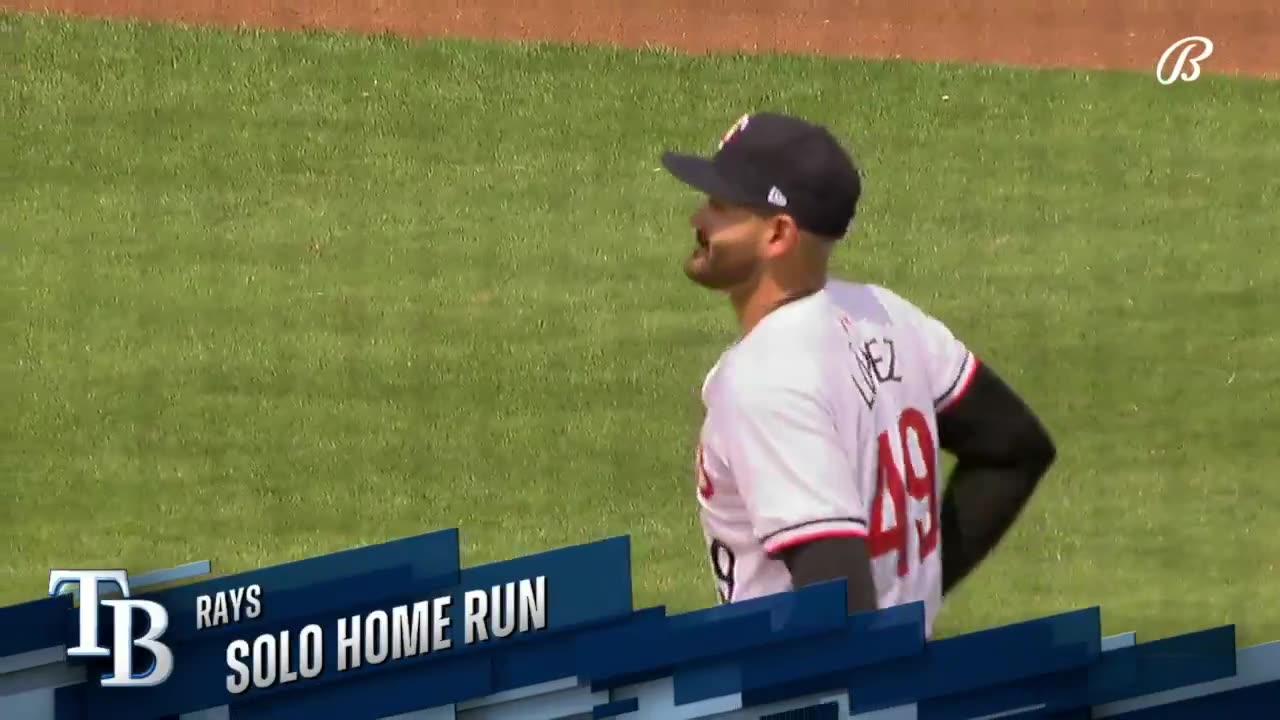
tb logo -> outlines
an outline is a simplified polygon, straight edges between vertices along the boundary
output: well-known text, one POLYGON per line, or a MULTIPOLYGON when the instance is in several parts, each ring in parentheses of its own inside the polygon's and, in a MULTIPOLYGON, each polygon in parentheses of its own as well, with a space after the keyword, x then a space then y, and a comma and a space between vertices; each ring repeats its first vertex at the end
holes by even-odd
POLYGON ((1177 41, 1167 48, 1160 58, 1156 68, 1157 79, 1163 85, 1171 85, 1180 79, 1187 82, 1194 82, 1201 74, 1201 62, 1209 58, 1214 51, 1214 44, 1209 38, 1201 36, 1190 36, 1177 41), (1184 71, 1184 66, 1190 64, 1190 69, 1184 71), (1172 59, 1172 67, 1167 67, 1172 59))
POLYGON ((158 641, 167 629, 169 620, 167 610, 157 602, 131 598, 127 573, 123 570, 50 570, 49 595, 60 595, 64 586, 74 584, 79 586, 79 644, 66 650, 67 657, 112 657, 112 673, 103 675, 101 685, 105 687, 153 687, 165 682, 173 672, 173 654, 169 647, 158 641), (99 604, 112 609, 114 630, 110 649, 99 646, 99 604), (150 668, 140 673, 135 672, 133 666, 133 647, 147 650, 153 658, 150 668), (136 609, 146 613, 150 627, 145 635, 135 639, 133 631, 133 614, 136 609), (100 599, 99 583, 113 583, 119 588, 123 599, 100 599))

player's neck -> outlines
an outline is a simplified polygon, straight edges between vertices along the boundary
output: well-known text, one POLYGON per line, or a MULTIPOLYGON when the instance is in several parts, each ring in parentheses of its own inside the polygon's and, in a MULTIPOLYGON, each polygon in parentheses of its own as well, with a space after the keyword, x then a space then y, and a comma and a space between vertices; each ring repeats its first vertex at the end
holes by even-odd
POLYGON ((730 293, 730 298, 741 327, 741 336, 745 337, 769 314, 793 301, 809 296, 822 289, 825 283, 816 280, 802 287, 785 288, 764 280, 752 289, 730 293))
POLYGON ((739 322, 742 337, 748 335, 754 328, 769 312, 772 304, 769 299, 775 296, 771 293, 752 292, 748 293, 731 293, 730 299, 739 322))

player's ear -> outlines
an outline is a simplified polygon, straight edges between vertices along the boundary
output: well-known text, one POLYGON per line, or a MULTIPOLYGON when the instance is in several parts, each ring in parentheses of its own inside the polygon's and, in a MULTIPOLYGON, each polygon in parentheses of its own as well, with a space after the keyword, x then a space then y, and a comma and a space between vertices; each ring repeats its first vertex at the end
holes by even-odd
POLYGON ((800 240, 800 231, 794 220, 788 213, 778 213, 765 218, 765 251, 768 256, 778 256, 791 250, 800 240))

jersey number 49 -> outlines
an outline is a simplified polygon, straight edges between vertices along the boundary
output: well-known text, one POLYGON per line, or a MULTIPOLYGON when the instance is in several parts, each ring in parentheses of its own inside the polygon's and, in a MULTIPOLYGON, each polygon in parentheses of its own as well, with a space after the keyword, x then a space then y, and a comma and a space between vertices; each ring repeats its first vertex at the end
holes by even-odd
POLYGON ((939 532, 936 473, 937 457, 936 446, 925 414, 913 408, 907 408, 900 415, 895 429, 882 432, 879 436, 877 485, 870 512, 869 548, 873 558, 896 552, 898 577, 906 576, 911 570, 909 531, 918 537, 918 559, 922 563, 936 550, 939 540, 939 532), (892 503, 891 525, 886 522, 884 508, 886 497, 892 503), (910 441, 913 437, 920 452, 920 458, 913 458, 910 441), (920 512, 911 513, 913 506, 925 505, 927 515, 920 518, 920 512), (894 453, 895 444, 903 461, 900 467, 894 453), (909 502, 908 497, 917 502, 909 502))

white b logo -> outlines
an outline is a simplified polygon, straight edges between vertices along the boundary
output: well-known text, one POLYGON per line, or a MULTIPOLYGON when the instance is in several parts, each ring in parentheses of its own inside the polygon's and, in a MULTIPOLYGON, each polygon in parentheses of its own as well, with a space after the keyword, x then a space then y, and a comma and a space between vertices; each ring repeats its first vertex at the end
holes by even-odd
POLYGON ((1214 50, 1214 44, 1209 38, 1201 36, 1189 36, 1174 43, 1162 54, 1156 67, 1156 75, 1159 82, 1164 85, 1171 85, 1180 79, 1187 82, 1195 81, 1201 73, 1201 62, 1210 57, 1214 50), (1183 70, 1188 63, 1191 69, 1183 70), (1172 66, 1167 68, 1172 58, 1172 66))

